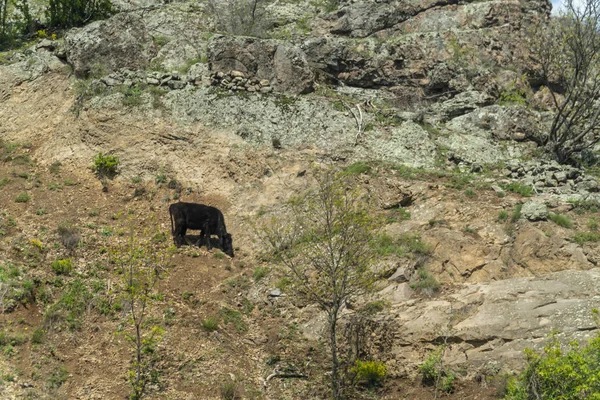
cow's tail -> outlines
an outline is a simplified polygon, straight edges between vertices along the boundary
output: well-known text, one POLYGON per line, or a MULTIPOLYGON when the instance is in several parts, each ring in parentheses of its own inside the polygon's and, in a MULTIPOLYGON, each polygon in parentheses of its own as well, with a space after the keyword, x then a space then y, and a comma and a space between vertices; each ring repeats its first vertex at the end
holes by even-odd
POLYGON ((172 211, 171 207, 169 207, 169 211, 171 223, 171 232, 173 236, 175 235, 174 224, 172 213, 172 211))

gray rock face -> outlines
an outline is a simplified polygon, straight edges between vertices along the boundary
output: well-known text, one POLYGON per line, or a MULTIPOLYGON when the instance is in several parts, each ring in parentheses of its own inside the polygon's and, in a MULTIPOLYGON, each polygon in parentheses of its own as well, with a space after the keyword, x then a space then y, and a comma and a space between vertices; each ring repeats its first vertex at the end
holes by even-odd
POLYGON ((521 211, 521 216, 531 221, 547 220, 548 215, 548 210, 546 206, 543 202, 537 201, 530 201, 523 204, 521 211))
POLYGON ((522 369, 524 360, 523 349, 528 348, 540 349, 545 343, 547 335, 554 329, 558 331, 558 339, 563 340, 583 340, 594 335, 597 328, 593 320, 591 309, 597 305, 599 299, 597 289, 600 282, 600 269, 596 268, 588 271, 565 271, 549 274, 536 278, 518 278, 483 284, 466 285, 454 294, 438 299, 418 302, 411 300, 396 305, 396 321, 395 342, 386 364, 393 367, 399 375, 414 375, 413 365, 422 362, 422 355, 414 345, 425 342, 435 343, 447 334, 453 344, 447 354, 444 362, 455 367, 464 367, 468 371, 474 372, 493 361, 497 362, 500 370, 522 369))
POLYGON ((208 44, 208 56, 210 69, 213 73, 217 72, 228 73, 232 71, 239 71, 244 73, 246 78, 254 78, 260 80, 270 80, 275 92, 295 94, 301 94, 313 92, 314 76, 303 52, 298 48, 286 43, 272 40, 262 40, 254 38, 215 36, 208 44))
POLYGON ((104 21, 96 21, 78 30, 70 31, 65 38, 65 44, 68 62, 73 66, 75 74, 79 77, 87 77, 96 69, 101 68, 109 71, 115 71, 121 68, 139 69, 145 67, 155 52, 154 44, 142 18, 132 13, 122 13, 104 21))

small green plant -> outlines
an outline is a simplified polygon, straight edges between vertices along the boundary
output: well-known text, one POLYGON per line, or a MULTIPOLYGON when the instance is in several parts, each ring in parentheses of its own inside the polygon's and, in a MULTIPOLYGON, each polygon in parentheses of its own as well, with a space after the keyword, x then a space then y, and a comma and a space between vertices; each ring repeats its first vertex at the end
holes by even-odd
POLYGON ((423 268, 422 267, 417 270, 417 280, 410 285, 413 289, 418 291, 427 295, 432 295, 438 291, 439 291, 440 285, 438 281, 423 268))
POLYGON ((36 215, 41 216, 41 215, 45 215, 47 213, 45 209, 44 208, 40 208, 36 210, 36 215))
POLYGON ((363 313, 367 315, 373 315, 378 313, 384 310, 386 306, 386 302, 382 300, 377 300, 379 301, 375 301, 367 303, 362 307, 361 306, 360 312, 363 313))
POLYGON ((410 220, 411 216, 410 212, 406 210, 406 209, 402 207, 397 207, 399 208, 395 208, 391 209, 387 218, 387 223, 399 222, 400 221, 410 220))
POLYGON ((51 266, 54 271, 57 275, 69 275, 72 270, 72 259, 57 259, 51 263, 51 266))
POLYGON ((238 386, 235 382, 227 381, 229 382, 225 382, 221 385, 220 392, 221 399, 226 400, 237 400, 241 399, 238 386))
POLYGON ((15 202, 20 203, 27 203, 30 199, 31 197, 26 193, 22 193, 15 197, 15 202))
POLYGON ((358 161, 345 168, 344 169, 343 171, 349 174, 353 174, 357 175, 362 174, 367 174, 371 172, 371 167, 367 164, 361 161, 358 161))
POLYGON ((142 179, 139 175, 137 176, 135 176, 131 178, 131 182, 135 184, 139 183, 143 180, 142 179))
POLYGON ((511 215, 511 222, 514 223, 518 221, 519 220, 521 216, 521 212, 523 205, 524 204, 517 204, 514 209, 511 215))
POLYGON ((517 182, 512 182, 510 183, 502 186, 503 189, 511 192, 519 194, 525 197, 531 197, 533 194, 533 189, 531 185, 521 184, 523 183, 517 182))
POLYGON ((552 213, 549 215, 549 219, 556 223, 558 225, 565 228, 570 228, 574 225, 572 219, 565 215, 564 215, 552 213))
POLYGON ((111 179, 118 173, 119 159, 118 157, 109 155, 104 155, 100 151, 97 156, 94 158, 93 163, 92 170, 96 173, 99 178, 109 178, 111 179))
POLYGON ((67 369, 63 366, 61 366, 61 367, 52 371, 49 378, 48 379, 48 384, 51 388, 56 389, 62 386, 63 383, 67 381, 69 375, 67 369))
POLYGON ((238 311, 226 307, 222 307, 220 314, 224 324, 232 324, 238 332, 245 332, 249 329, 243 318, 242 314, 238 311))
POLYGON ((70 223, 62 222, 57 229, 61 242, 65 248, 72 251, 79 245, 81 238, 79 231, 79 229, 73 226, 70 223))
POLYGON ((223 259, 225 258, 225 254, 222 251, 218 250, 214 253, 214 257, 217 259, 223 259))
POLYGON ((135 107, 140 106, 143 102, 142 96, 143 92, 142 88, 136 85, 128 87, 122 87, 121 90, 124 96, 122 100, 122 104, 126 107, 135 107))
POLYGON ((443 357, 445 345, 440 345, 435 351, 431 352, 427 358, 418 368, 422 375, 422 379, 423 383, 430 386, 433 386, 437 393, 438 390, 447 393, 454 391, 454 383, 456 376, 453 371, 444 367, 443 362, 443 357))
POLYGON ((55 162, 50 165, 49 170, 49 172, 53 174, 57 174, 60 172, 60 168, 62 165, 62 163, 58 161, 55 162))
POLYGON ((474 198, 476 195, 476 193, 470 188, 468 188, 464 193, 466 197, 470 198, 474 198))
POLYGON ((182 298, 185 300, 189 300, 194 294, 193 292, 183 292, 182 294, 182 298))
POLYGON ((593 217, 588 220, 587 227, 592 231, 598 231, 598 222, 596 218, 593 217))
POLYGON ((212 332, 218 329, 219 322, 217 318, 211 317, 207 317, 206 319, 202 321, 202 329, 208 332, 212 332))
POLYGON ((497 220, 500 222, 505 222, 508 220, 508 216, 509 216, 507 211, 505 210, 503 210, 499 212, 497 220))
POLYGON ((466 231, 464 232, 471 233, 476 233, 477 231, 477 229, 472 227, 471 228, 469 224, 467 224, 464 229, 466 231))
POLYGON ((255 268, 253 272, 253 277, 256 283, 257 282, 261 280, 267 275, 269 271, 267 267, 259 266, 255 268))
POLYGON ((356 381, 368 387, 372 387, 381 386, 387 374, 387 368, 383 362, 373 361, 366 361, 356 360, 355 365, 351 369, 351 371, 355 376, 356 381))
POLYGON ((100 212, 98 208, 94 208, 88 212, 88 216, 90 217, 94 217, 98 216, 100 212))
POLYGON ((39 344, 43 343, 44 338, 45 334, 44 330, 41 328, 36 328, 33 332, 31 338, 31 342, 34 344, 39 344))
POLYGON ((162 174, 157 175, 155 179, 155 183, 157 184, 166 183, 167 181, 167 177, 166 175, 161 173, 162 174))

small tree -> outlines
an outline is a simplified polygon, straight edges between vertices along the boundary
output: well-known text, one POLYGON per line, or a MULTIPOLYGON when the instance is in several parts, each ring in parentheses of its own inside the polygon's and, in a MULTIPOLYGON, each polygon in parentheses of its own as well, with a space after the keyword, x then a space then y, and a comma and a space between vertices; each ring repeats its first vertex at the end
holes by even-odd
POLYGON ((217 29, 235 35, 254 36, 259 37, 263 36, 271 23, 265 6, 267 0, 209 0, 208 5, 210 13, 214 15, 217 23, 217 29))
POLYGON ((123 299, 129 308, 129 320, 133 329, 133 333, 127 333, 126 337, 133 344, 134 357, 129 375, 129 379, 132 391, 130 396, 131 400, 140 400, 145 393, 147 385, 155 380, 155 365, 157 358, 153 356, 156 344, 160 341, 163 332, 161 327, 157 326, 147 327, 146 322, 149 308, 160 274, 167 264, 167 257, 166 252, 150 242, 141 242, 131 231, 127 244, 113 250, 113 258, 122 269, 124 290, 123 299))
POLYGON ((549 131, 532 137, 561 163, 574 162, 576 157, 583 151, 589 149, 600 141, 600 126, 598 119, 600 115, 600 0, 564 0, 564 10, 559 17, 551 18, 547 24, 542 27, 538 26, 528 35, 532 51, 540 65, 543 79, 551 94, 555 114, 549 131))
POLYGON ((67 28, 81 26, 92 21, 106 18, 113 14, 112 4, 110 0, 50 0, 46 11, 46 15, 50 26, 54 28, 67 28))
POLYGON ((272 220, 270 225, 263 229, 265 241, 273 251, 276 261, 281 263, 289 273, 293 293, 302 298, 315 303, 327 314, 331 355, 331 376, 332 398, 338 400, 341 396, 340 361, 338 355, 337 325, 343 308, 351 299, 371 290, 375 277, 368 267, 374 256, 371 244, 380 221, 372 214, 348 175, 335 174, 331 171, 317 171, 316 176, 317 188, 301 197, 290 200, 287 218, 272 220))

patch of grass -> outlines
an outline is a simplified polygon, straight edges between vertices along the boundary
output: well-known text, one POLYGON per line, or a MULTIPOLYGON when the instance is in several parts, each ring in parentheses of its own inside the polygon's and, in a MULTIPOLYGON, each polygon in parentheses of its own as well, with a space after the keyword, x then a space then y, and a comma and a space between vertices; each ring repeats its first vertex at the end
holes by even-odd
POLYGON ((499 212, 497 219, 500 222, 505 222, 507 221, 509 216, 507 211, 505 210, 503 210, 499 212))
POLYGON ((573 236, 572 240, 581 245, 585 244, 583 243, 592 242, 596 242, 600 241, 600 233, 592 232, 578 232, 573 236))
POLYGON ((267 275, 269 271, 267 267, 259 266, 255 268, 253 272, 253 277, 256 283, 257 282, 261 280, 267 275))
POLYGON ((61 190, 63 186, 58 183, 51 183, 48 185, 48 189, 51 191, 61 190))
POLYGON ((93 208, 92 210, 88 212, 88 216, 90 217, 94 217, 98 216, 100 212, 98 208, 93 208))
POLYGON ((511 182, 511 183, 501 186, 504 190, 519 194, 522 196, 527 197, 531 197, 533 194, 533 189, 531 185, 527 185, 519 182, 511 182))
POLYGON ((417 271, 417 280, 413 283, 410 284, 410 287, 424 294, 428 295, 432 295, 438 291, 439 291, 440 285, 438 281, 423 268, 419 268, 417 271))
POLYGON ((514 209, 511 215, 511 222, 514 223, 518 221, 521 215, 521 211, 523 206, 523 204, 517 204, 514 209))
POLYGON ((63 385, 67 381, 69 373, 65 367, 61 365, 61 367, 57 369, 53 369, 48 379, 48 383, 49 387, 53 389, 57 389, 63 385))
POLYGON ((598 231, 598 222, 596 218, 590 218, 587 223, 587 227, 592 231, 598 231))
POLYGON ((476 193, 470 188, 466 190, 465 191, 464 193, 466 197, 470 198, 474 198, 476 195, 476 193))
POLYGON ((79 245, 81 238, 79 231, 79 229, 75 227, 68 223, 61 223, 58 228, 57 231, 59 235, 61 242, 65 248, 72 251, 79 245))
POLYGON ((57 174, 60 172, 60 168, 62 165, 62 163, 58 161, 55 162, 50 165, 49 170, 49 172, 53 174, 57 174))
POLYGON ((242 301, 242 310, 244 314, 245 315, 249 316, 252 312, 253 311, 255 306, 254 303, 247 298, 243 296, 242 301))
POLYGON ((139 183, 143 180, 142 179, 139 175, 137 176, 135 176, 131 178, 131 182, 135 184, 139 183))
POLYGON ((224 400, 237 400, 241 399, 241 395, 237 383, 228 381, 221 384, 220 391, 220 398, 224 400))
POLYGON ((220 315, 222 319, 224 324, 231 324, 239 332, 245 332, 248 330, 248 326, 244 320, 242 315, 239 311, 235 310, 225 307, 223 307, 220 312, 220 315))
POLYGON ((381 256, 395 255, 399 257, 404 257, 410 254, 427 255, 431 253, 431 248, 422 241, 419 234, 403 234, 395 238, 392 237, 386 233, 378 235, 374 244, 376 252, 381 256))
POLYGON ((356 360, 354 366, 350 368, 350 372, 354 375, 356 380, 361 384, 371 388, 382 385, 387 373, 387 369, 385 363, 376 361, 366 361, 356 360))
POLYGON ((155 183, 158 184, 162 183, 166 183, 168 178, 167 177, 166 175, 161 173, 162 174, 157 175, 155 179, 155 183))
POLYGON ((218 250, 214 253, 214 257, 217 259, 223 259, 225 258, 225 254, 222 251, 218 250))
POLYGON ((573 222, 571 218, 565 215, 552 213, 547 217, 558 225, 565 228, 570 228, 573 226, 573 222))
POLYGON ((43 343, 45 335, 45 331, 41 328, 36 328, 33 332, 31 338, 31 343, 35 344, 39 344, 43 343))
POLYGON ((64 323, 67 328, 73 331, 79 329, 81 325, 81 317, 88 308, 92 299, 92 295, 83 282, 77 279, 66 286, 58 300, 51 306, 47 309, 44 317, 46 325, 52 327, 61 327, 64 323))
POLYGON ((143 88, 137 85, 128 87, 121 87, 120 90, 124 96, 122 100, 123 106, 128 107, 136 107, 140 106, 143 102, 142 96, 143 92, 143 88))
POLYGON ((5 178, 0 179, 0 187, 3 187, 11 183, 11 180, 9 178, 3 177, 5 178))
POLYGON ((584 214, 582 213, 588 212, 597 213, 600 209, 600 203, 595 200, 577 200, 569 199, 568 202, 573 205, 573 210, 579 215, 584 214))
POLYGON ((20 203, 27 203, 31 198, 29 194, 25 193, 20 193, 22 194, 17 195, 15 199, 15 202, 20 203))
POLYGON ((386 306, 386 302, 383 300, 377 300, 379 301, 375 301, 367 303, 362 307, 361 306, 360 312, 361 312, 367 315, 373 315, 378 313, 384 310, 386 306))
POLYGON ((189 59, 180 67, 179 72, 182 74, 187 74, 192 66, 201 62, 201 58, 199 57, 194 57, 196 58, 189 59))
POLYGON ((67 178, 66 180, 65 178, 64 185, 67 186, 72 186, 76 185, 76 182, 72 181, 72 180, 67 178))
POLYGON ((194 294, 193 292, 183 292, 182 294, 182 298, 185 300, 189 300, 194 294))
POLYGON ((211 317, 209 317, 204 320, 203 320, 201 325, 203 330, 204 330, 208 332, 212 332, 218 329, 219 322, 217 318, 211 317))
POLYGON ((399 222, 400 221, 410 220, 411 216, 410 212, 406 210, 406 209, 402 207, 397 207, 399 208, 394 208, 390 210, 388 215, 387 218, 387 223, 399 222))
POLYGON ((347 167, 343 169, 344 172, 349 174, 356 175, 363 174, 367 174, 371 172, 371 167, 367 164, 361 161, 354 163, 347 167))
POLYGON ((466 231, 464 232, 471 233, 476 233, 478 229, 470 227, 471 226, 467 224, 464 229, 466 231))
POLYGON ((283 291, 290 286, 292 282, 291 281, 290 279, 286 277, 282 277, 276 282, 275 287, 283 291))
POLYGON ((36 215, 40 216, 43 215, 47 214, 46 210, 44 208, 40 208, 36 210, 36 215))

